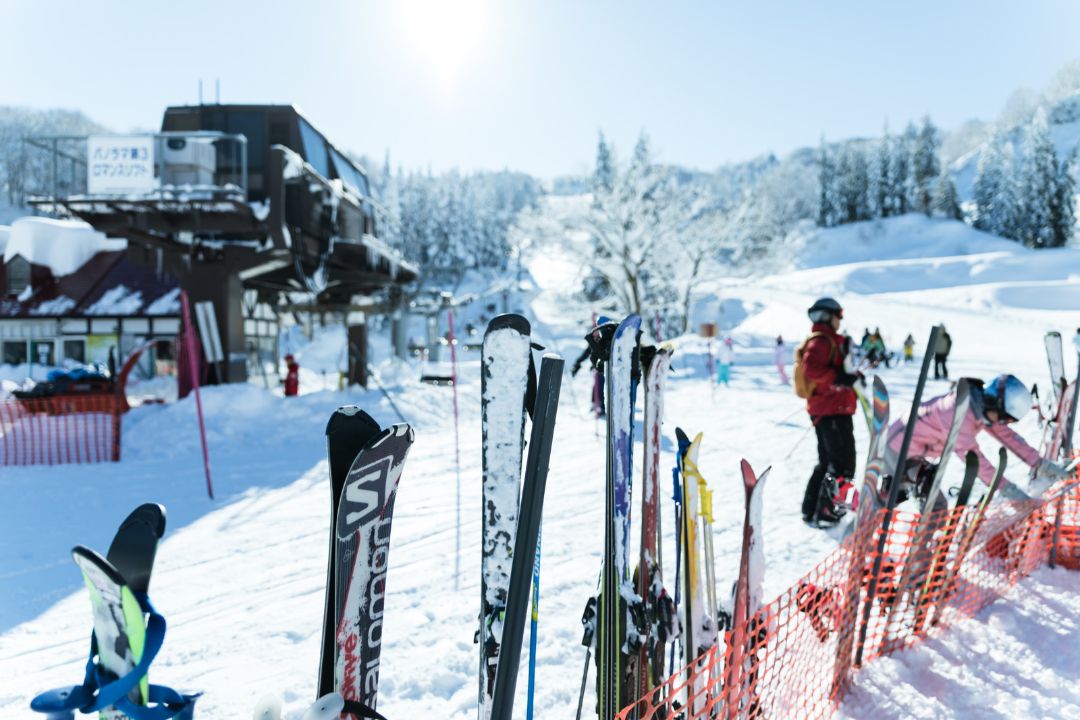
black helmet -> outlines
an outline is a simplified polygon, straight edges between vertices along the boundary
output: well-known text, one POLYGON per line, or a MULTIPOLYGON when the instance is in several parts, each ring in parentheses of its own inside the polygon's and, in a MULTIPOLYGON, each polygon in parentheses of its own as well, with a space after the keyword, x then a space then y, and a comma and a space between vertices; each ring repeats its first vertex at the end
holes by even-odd
POLYGON ((832 316, 843 318, 843 309, 837 301, 829 297, 821 297, 807 311, 810 320, 815 323, 829 321, 832 316))

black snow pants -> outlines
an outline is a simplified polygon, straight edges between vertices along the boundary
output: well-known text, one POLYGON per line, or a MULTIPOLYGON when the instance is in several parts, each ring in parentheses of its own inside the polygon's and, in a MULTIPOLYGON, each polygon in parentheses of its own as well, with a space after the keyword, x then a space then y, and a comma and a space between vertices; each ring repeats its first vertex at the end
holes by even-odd
POLYGON ((834 415, 812 418, 817 436, 818 463, 815 467, 806 488, 802 505, 803 518, 813 518, 825 500, 831 503, 831 498, 822 498, 822 483, 827 472, 834 477, 851 479, 856 470, 856 451, 853 430, 853 420, 851 415, 834 415))

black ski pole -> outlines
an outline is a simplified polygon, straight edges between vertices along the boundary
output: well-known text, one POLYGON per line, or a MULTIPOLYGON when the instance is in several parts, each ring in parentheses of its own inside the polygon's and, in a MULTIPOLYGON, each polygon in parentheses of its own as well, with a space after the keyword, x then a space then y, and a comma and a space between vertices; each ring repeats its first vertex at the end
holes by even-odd
POLYGON ((927 379, 931 357, 931 352, 937 345, 937 341, 941 332, 941 326, 935 325, 932 329, 925 353, 902 442, 890 484, 887 506, 888 511, 883 516, 873 568, 860 622, 854 666, 860 668, 872 608, 888 536, 888 532, 893 510, 897 502, 903 469, 906 461, 923 392, 927 379))
POLYGON ((541 364, 537 389, 537 401, 534 413, 515 540, 510 582, 492 704, 491 720, 511 720, 524 629, 528 613, 529 593, 540 525, 564 363, 563 359, 555 355, 545 355, 541 364))

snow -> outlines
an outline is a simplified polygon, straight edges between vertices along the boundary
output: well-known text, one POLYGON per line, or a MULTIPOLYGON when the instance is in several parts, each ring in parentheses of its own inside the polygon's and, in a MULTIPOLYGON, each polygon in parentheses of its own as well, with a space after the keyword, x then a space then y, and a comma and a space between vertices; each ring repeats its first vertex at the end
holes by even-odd
MULTIPOLYGON (((329 506, 324 427, 334 407, 355 402, 386 426, 398 418, 379 390, 317 391, 290 399, 252 385, 207 388, 202 393, 217 500, 206 499, 193 400, 138 407, 124 417, 123 462, 114 465, 5 468, 0 477, 4 509, 0 539, 0 717, 23 717, 35 692, 81 680, 91 619, 85 588, 67 552, 76 542, 104 551, 119 521, 137 504, 152 499, 168 506, 169 524, 150 592, 169 622, 169 634, 151 673, 153 682, 204 692, 198 713, 207 718, 244 718, 267 692, 282 696, 286 718, 298 718, 314 696, 325 579, 329 506)), ((922 346, 933 322, 945 322, 954 340, 951 373, 985 378, 1008 369, 1029 384, 1048 380, 1042 334, 1052 328, 1072 337, 1076 305, 1061 304, 1080 292, 1080 250, 1030 251, 949 222, 910 216, 809 234, 794 248, 791 269, 752 278, 715 278, 702 285, 696 308, 740 307, 729 328, 738 347, 730 388, 714 388, 706 374, 706 342, 693 336, 678 338, 667 385, 661 476, 674 465, 674 426, 705 434, 698 464, 714 492, 717 593, 725 597, 737 572, 744 508, 738 461, 744 457, 758 470, 773 466, 762 499, 762 545, 765 555, 764 597, 770 600, 834 548, 843 529, 825 532, 808 528, 799 520, 801 493, 817 454, 801 400, 779 382, 771 359, 777 333, 795 341, 807 333, 805 310, 817 295, 831 293, 844 305, 848 331, 879 326, 892 349, 911 331, 922 346)), ((418 364, 378 364, 379 376, 417 433, 396 500, 384 626, 379 709, 389 717, 428 717, 464 720, 476 717, 477 648, 472 642, 479 606, 481 459, 479 356, 460 349, 463 572, 459 590, 453 590, 455 479, 451 389, 417 383, 418 364)), ((976 618, 917 648, 870 664, 854 676, 856 689, 843 710, 850 717, 1066 717, 1080 714, 1075 678, 1080 670, 1075 642, 1080 606, 1080 575, 1044 569, 976 618)), ((595 588, 603 545, 604 428, 589 413, 592 380, 587 371, 564 381, 545 507, 536 703, 538 717, 573 717, 582 667, 580 611, 595 588)), ((536 341, 572 360, 581 351, 592 308, 574 304, 567 294, 576 269, 561 250, 543 248, 529 262, 538 293, 513 299, 528 311, 536 341)), ((293 347, 313 368, 332 365, 345 334, 339 329, 316 333, 314 343, 293 347)), ((882 370, 896 418, 907 413, 917 368, 882 370)), ((670 485, 662 483, 660 508, 669 569, 675 555, 670 485)), ((1031 413, 1016 428, 1032 442, 1040 435, 1031 413)), ((864 425, 855 424, 861 466, 867 438, 864 425)), ((962 464, 950 464, 945 485, 958 483, 962 464)), ((462 308, 457 317, 477 320, 481 311, 462 308)), ((947 391, 945 382, 931 382, 928 396, 947 391)), ((519 682, 517 707, 524 707, 525 682, 519 682)), ((635 469, 641 456, 639 429, 634 450, 635 469)), ((1025 484, 1015 461, 1008 475, 1025 484)))
POLYGON ((121 284, 108 290, 92 305, 85 310, 86 315, 131 315, 137 313, 143 305, 142 295, 140 291, 132 290, 121 284))
POLYGON ((54 219, 39 217, 22 217, 12 223, 7 241, 3 248, 3 260, 5 264, 17 255, 32 263, 49 267, 54 277, 59 278, 73 273, 99 252, 125 250, 127 241, 110 239, 83 221, 54 219))
POLYGON ((1012 589, 1006 596, 974 617, 956 624, 947 632, 896 655, 875 660, 856 675, 855 690, 844 703, 839 718, 924 718, 928 719, 961 718, 968 720, 999 718, 1080 718, 1080 688, 1075 681, 1080 664, 1080 646, 1075 642, 1080 630, 1077 597, 1080 593, 1080 573, 1043 568, 1012 589))
POLYGON ((181 308, 180 297, 180 288, 176 288, 163 295, 152 302, 145 310, 145 314, 153 316, 158 315, 174 315, 179 314, 181 308))

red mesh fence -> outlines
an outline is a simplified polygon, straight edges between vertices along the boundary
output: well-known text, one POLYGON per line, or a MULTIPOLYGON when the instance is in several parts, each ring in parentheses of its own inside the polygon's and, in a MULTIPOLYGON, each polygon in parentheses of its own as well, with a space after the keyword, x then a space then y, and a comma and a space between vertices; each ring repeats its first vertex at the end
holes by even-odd
POLYGON ((917 514, 893 510, 875 584, 870 581, 878 557, 884 509, 790 588, 762 608, 746 627, 735 627, 715 646, 615 717, 621 720, 656 720, 800 718, 831 718, 850 685, 862 628, 866 624, 861 656, 863 663, 911 645, 994 602, 1018 580, 1048 561, 1056 535, 1056 562, 1064 567, 1080 568, 1080 492, 1075 488, 1054 501, 1015 501, 994 503, 982 516, 976 506, 934 512, 923 521, 917 514), (873 599, 868 602, 871 584, 875 585, 873 599), (730 667, 736 657, 740 667, 730 667))
POLYGON ((115 395, 56 396, 47 398, 0 400, 0 465, 22 465, 86 463, 120 460, 121 408, 115 395))

